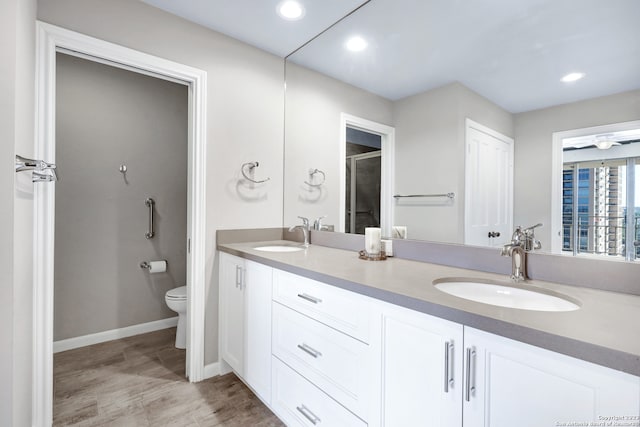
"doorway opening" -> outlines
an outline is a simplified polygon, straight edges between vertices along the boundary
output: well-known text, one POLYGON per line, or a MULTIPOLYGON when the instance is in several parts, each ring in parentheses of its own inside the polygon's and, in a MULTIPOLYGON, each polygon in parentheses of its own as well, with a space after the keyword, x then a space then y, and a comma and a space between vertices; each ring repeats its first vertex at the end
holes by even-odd
POLYGON ((382 157, 381 144, 382 136, 356 129, 347 126, 346 133, 347 137, 346 152, 346 197, 345 201, 346 205, 345 233, 364 234, 365 227, 380 227, 381 161, 382 157))
MULTIPOLYGON (((36 76, 37 110, 35 156, 55 163, 56 155, 56 130, 55 123, 56 101, 56 53, 60 52, 182 84, 188 86, 187 221, 187 263, 186 270, 187 300, 186 373, 190 381, 195 382, 204 379, 205 225, 205 186, 206 72, 194 68, 146 54, 38 21, 36 76)), ((32 375, 33 395, 33 408, 32 419, 34 425, 50 425, 52 421, 53 391, 53 320, 55 197, 55 183, 36 183, 34 189, 34 241, 33 245, 34 269, 34 350, 32 375)), ((65 172, 60 170, 61 180, 65 172)))
POLYGON ((392 202, 394 151, 394 128, 365 119, 343 113, 341 117, 341 150, 340 222, 338 231, 350 233, 364 234, 364 227, 380 227, 384 236, 391 236, 391 226, 393 219, 392 202))

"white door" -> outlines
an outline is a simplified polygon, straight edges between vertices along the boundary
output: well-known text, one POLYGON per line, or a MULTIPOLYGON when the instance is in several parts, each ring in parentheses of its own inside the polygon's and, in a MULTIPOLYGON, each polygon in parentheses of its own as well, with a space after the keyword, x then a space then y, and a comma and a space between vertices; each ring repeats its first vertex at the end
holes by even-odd
POLYGON ((465 244, 480 246, 499 246, 509 241, 513 224, 513 140, 490 129, 467 119, 466 134, 465 191, 465 244))
POLYGON ((245 272, 243 259, 224 253, 220 253, 220 274, 219 278, 220 294, 220 332, 221 356, 238 375, 243 376, 244 370, 244 297, 245 272))
POLYGON ((530 427, 572 425, 616 425, 612 423, 596 424, 603 421, 600 417, 627 416, 636 423, 640 412, 640 379, 634 376, 529 345, 470 328, 464 327, 465 347, 472 351, 465 374, 470 370, 469 381, 470 393, 467 401, 465 392, 464 411, 464 427, 530 427))
POLYGON ((246 259, 245 264, 245 299, 244 303, 245 317, 245 357, 244 378, 263 401, 269 404, 271 395, 271 346, 272 268, 246 259))
POLYGON ((461 325, 403 308, 385 305, 382 320, 383 327, 382 388, 382 408, 383 426, 390 427, 403 426, 460 427, 462 423, 462 369, 463 329, 461 325))

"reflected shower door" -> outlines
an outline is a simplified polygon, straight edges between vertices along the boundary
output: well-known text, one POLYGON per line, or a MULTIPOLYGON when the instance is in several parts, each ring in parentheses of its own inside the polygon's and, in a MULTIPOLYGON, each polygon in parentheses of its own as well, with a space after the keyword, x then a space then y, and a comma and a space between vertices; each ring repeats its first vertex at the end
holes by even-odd
POLYGON ((346 211, 345 228, 346 233, 364 234, 364 227, 380 227, 380 206, 381 184, 381 150, 364 153, 346 157, 346 211))

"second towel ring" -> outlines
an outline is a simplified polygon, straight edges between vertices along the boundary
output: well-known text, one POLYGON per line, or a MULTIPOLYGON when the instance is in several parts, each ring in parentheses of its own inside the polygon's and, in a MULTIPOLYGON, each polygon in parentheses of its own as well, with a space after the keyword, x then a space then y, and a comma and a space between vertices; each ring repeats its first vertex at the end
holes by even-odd
POLYGON ((250 162, 242 164, 241 168, 241 172, 244 178, 249 181, 256 184, 263 183, 270 180, 270 176, 265 179, 261 180, 256 180, 248 176, 246 171, 244 169, 248 167, 249 171, 250 171, 259 166, 259 162, 255 161, 257 162, 250 162))
POLYGON ((310 179, 309 181, 304 181, 306 184, 312 187, 319 187, 324 184, 325 180, 326 180, 326 176, 324 172, 316 168, 317 169, 309 169, 309 173, 310 179), (314 174, 321 174, 322 178, 321 182, 317 183, 312 183, 314 174))

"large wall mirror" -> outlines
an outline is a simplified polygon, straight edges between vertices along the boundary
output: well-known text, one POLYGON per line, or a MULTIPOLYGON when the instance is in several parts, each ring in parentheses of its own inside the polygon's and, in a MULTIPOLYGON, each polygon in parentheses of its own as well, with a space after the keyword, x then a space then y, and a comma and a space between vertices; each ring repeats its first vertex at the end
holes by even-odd
POLYGON ((640 239, 640 192, 636 157, 640 158, 640 40, 640 3, 636 0, 524 0, 520 1, 372 0, 286 58, 284 225, 296 224, 299 216, 319 218, 339 232, 358 232, 365 226, 381 226, 385 235, 440 242, 496 246, 509 240, 514 225, 544 224, 535 230, 545 252, 586 253, 632 259, 633 242, 640 239), (601 179, 621 186, 615 191, 593 184, 601 179), (567 184, 570 179, 579 184, 572 199, 567 184))

